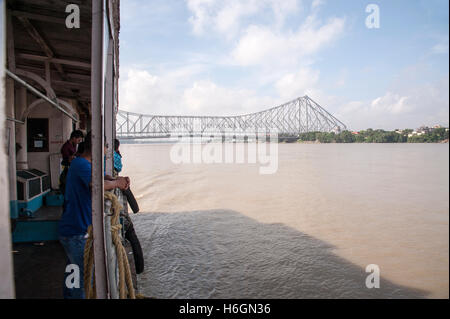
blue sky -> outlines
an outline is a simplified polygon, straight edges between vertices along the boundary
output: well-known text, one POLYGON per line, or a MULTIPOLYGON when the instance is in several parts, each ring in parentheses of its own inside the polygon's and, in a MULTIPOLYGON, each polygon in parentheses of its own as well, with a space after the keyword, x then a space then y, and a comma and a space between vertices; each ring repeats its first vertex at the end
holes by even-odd
POLYGON ((344 122, 352 129, 379 128, 390 129, 439 124, 448 126, 449 108, 449 56, 448 45, 449 33, 448 0, 389 0, 383 1, 331 0, 127 0, 121 2, 120 65, 120 109, 149 114, 174 115, 236 115, 265 109, 306 94, 344 122), (365 22, 367 17, 366 6, 371 3, 378 5, 380 12, 380 28, 367 28, 365 22))

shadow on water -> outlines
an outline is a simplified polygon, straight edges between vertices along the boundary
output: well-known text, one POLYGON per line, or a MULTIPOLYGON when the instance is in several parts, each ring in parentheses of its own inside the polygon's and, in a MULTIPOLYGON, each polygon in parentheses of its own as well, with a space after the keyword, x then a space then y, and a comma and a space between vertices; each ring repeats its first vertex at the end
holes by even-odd
POLYGON ((369 274, 362 268, 334 254, 332 245, 282 224, 264 224, 234 211, 226 210, 211 210, 174 213, 153 213, 133 215, 133 221, 145 255, 145 272, 139 276, 140 292, 158 298, 425 298, 428 292, 399 285, 383 279, 381 271, 380 289, 368 289, 365 285, 366 278, 369 274))

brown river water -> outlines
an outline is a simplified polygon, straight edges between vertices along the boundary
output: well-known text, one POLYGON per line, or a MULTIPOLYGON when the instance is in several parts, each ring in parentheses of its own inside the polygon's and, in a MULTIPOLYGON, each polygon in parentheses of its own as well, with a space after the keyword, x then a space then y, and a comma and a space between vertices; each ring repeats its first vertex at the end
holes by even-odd
POLYGON ((140 293, 159 298, 449 298, 449 144, 278 144, 277 171, 272 174, 260 174, 260 163, 174 163, 172 153, 175 144, 122 144, 121 148, 124 168, 122 174, 130 176, 133 190, 141 209, 140 213, 132 216, 145 256, 145 272, 138 277, 140 293), (370 263, 379 266, 380 288, 367 288, 366 279, 371 273, 365 270, 370 263))

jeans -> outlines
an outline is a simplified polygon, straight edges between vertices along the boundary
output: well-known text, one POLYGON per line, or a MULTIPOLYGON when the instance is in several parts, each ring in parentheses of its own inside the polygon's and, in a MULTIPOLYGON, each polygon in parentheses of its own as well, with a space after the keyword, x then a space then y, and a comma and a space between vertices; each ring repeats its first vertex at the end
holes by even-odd
POLYGON ((86 241, 85 235, 77 235, 75 236, 66 237, 60 236, 59 239, 66 253, 67 257, 66 269, 68 272, 64 272, 63 293, 64 299, 84 299, 85 295, 83 282, 84 274, 84 249, 86 241), (74 274, 73 269, 67 270, 67 265, 74 264, 78 266, 79 270, 79 288, 75 287, 68 287, 66 281, 68 276, 72 274, 72 278, 69 278, 69 282, 73 282, 74 274))

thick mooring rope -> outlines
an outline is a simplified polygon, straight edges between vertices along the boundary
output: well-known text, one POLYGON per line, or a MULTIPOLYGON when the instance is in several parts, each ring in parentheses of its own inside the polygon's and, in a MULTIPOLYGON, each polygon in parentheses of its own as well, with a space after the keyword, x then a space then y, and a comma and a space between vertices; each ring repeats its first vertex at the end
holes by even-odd
POLYGON ((95 299, 96 297, 95 280, 93 280, 94 253, 93 246, 93 230, 91 224, 88 229, 88 237, 85 244, 84 251, 84 278, 83 278, 85 293, 85 299, 95 299), (93 286, 90 284, 85 284, 93 282, 93 286))
MULTIPOLYGON (((116 249, 116 253, 119 272, 119 295, 120 299, 135 299, 136 297, 133 285, 131 272, 125 248, 122 244, 121 238, 119 234, 122 227, 119 221, 120 212, 122 207, 116 196, 110 192, 105 192, 104 199, 111 201, 111 210, 113 214, 111 218, 111 231, 112 241, 116 249)), ((84 280, 85 294, 87 299, 96 298, 95 287, 95 276, 93 271, 94 265, 93 236, 92 229, 92 224, 88 230, 88 238, 86 242, 84 253, 84 280), (93 285, 89 284, 93 281, 93 285)))

